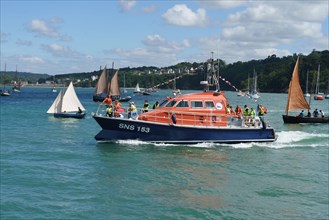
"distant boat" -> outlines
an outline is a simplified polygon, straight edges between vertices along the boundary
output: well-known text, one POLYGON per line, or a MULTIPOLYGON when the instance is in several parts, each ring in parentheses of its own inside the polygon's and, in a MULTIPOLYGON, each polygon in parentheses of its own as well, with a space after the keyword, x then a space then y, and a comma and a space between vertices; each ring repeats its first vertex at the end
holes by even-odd
POLYGON ((240 89, 237 93, 237 96, 244 96, 244 94, 240 89))
POLYGON ((177 89, 176 86, 176 75, 173 80, 173 88, 172 92, 174 96, 178 95, 182 94, 181 93, 180 89, 177 89))
MULTIPOLYGON (((299 79, 298 72, 299 57, 298 57, 294 68, 291 80, 289 86, 287 102, 285 115, 283 115, 282 114, 284 123, 329 123, 329 117, 311 117, 303 116, 305 117, 298 116, 288 115, 289 111, 296 110, 302 110, 306 109, 310 112, 310 100, 308 104, 303 94, 303 92, 301 88, 299 79)), ((311 96, 310 99, 311 101, 311 96)))
POLYGON ((3 96, 10 96, 11 95, 9 91, 4 88, 3 90, 0 90, 0 95, 3 96))
POLYGON ((258 95, 257 88, 257 71, 256 73, 255 68, 253 72, 252 86, 250 91, 249 92, 249 96, 254 99, 257 99, 261 97, 258 95))
POLYGON ((100 76, 96 85, 96 87, 95 91, 93 95, 93 101, 97 102, 101 102, 105 99, 109 92, 109 85, 106 66, 105 66, 100 76))
POLYGON ((139 88, 139 83, 137 83, 135 89, 134 88, 134 93, 141 93, 140 86, 139 88))
POLYGON ((323 93, 320 93, 319 90, 319 86, 320 70, 320 63, 318 66, 317 78, 315 92, 314 96, 314 100, 324 100, 323 93))
POLYGON ((50 107, 47 112, 49 114, 53 114, 55 118, 56 117, 61 118, 76 118, 80 119, 85 117, 85 109, 79 100, 77 96, 72 82, 71 81, 68 87, 64 93, 64 89, 62 89, 50 107))
POLYGON ((21 91, 21 82, 18 80, 17 73, 18 75, 17 70, 17 64, 16 67, 16 76, 15 74, 16 81, 14 82, 13 89, 12 87, 13 92, 18 93, 22 92, 21 91))
POLYGON ((306 89, 304 96, 306 97, 310 97, 310 93, 308 93, 308 81, 309 71, 307 71, 307 76, 306 83, 306 87, 305 91, 306 89))
MULTIPOLYGON (((0 90, 0 95, 3 96, 10 96, 11 95, 9 91, 6 89, 5 85, 4 83, 3 88, 4 89, 0 90)), ((4 71, 6 74, 6 63, 5 66, 5 71, 4 71)))
POLYGON ((119 71, 118 69, 112 77, 110 84, 110 90, 109 94, 112 99, 115 100, 119 100, 121 102, 128 102, 131 98, 130 96, 122 97, 121 96, 119 84, 119 79, 118 77, 119 71))
MULTIPOLYGON (((56 93, 57 91, 57 90, 54 85, 51 89, 51 92, 56 93)), ((53 83, 55 86, 55 76, 53 76, 53 83)))

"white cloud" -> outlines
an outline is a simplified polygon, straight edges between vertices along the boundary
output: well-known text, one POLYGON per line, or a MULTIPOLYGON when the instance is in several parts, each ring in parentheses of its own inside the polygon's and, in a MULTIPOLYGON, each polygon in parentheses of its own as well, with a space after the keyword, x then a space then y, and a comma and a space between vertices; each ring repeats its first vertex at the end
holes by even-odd
MULTIPOLYGON (((242 52, 236 52, 235 60, 247 60, 251 58, 263 58, 273 54, 280 56, 285 56, 297 52, 302 53, 313 50, 308 46, 315 44, 311 41, 319 41, 318 45, 323 45, 318 48, 324 48, 324 39, 329 37, 322 34, 322 28, 321 24, 328 15, 328 6, 322 2, 314 1, 304 2, 288 1, 258 1, 256 2, 248 2, 245 9, 230 15, 227 20, 223 25, 221 31, 221 40, 220 46, 224 51, 229 45, 231 50, 235 51, 244 51, 242 52), (298 42, 303 42, 303 46, 298 42)), ((226 50, 229 56, 233 56, 230 50, 226 50)), ((234 59, 231 57, 230 60, 234 59)))
POLYGON ((33 19, 28 25, 29 30, 35 33, 37 33, 37 35, 45 36, 50 37, 57 37, 60 35, 54 27, 50 27, 52 26, 44 20, 40 19, 33 19))
POLYGON ((42 48, 46 51, 48 52, 54 56, 65 57, 78 57, 83 56, 78 52, 73 50, 69 47, 67 47, 57 44, 52 44, 48 45, 42 45, 42 48))
POLYGON ((18 61, 19 59, 20 61, 32 64, 41 64, 45 63, 43 59, 39 57, 35 56, 31 56, 27 55, 26 56, 22 56, 18 57, 18 61))
POLYGON ((201 0, 200 3, 200 4, 205 6, 209 8, 222 8, 224 9, 237 7, 245 4, 246 0, 201 0))
POLYGON ((132 9, 135 5, 137 1, 133 0, 119 0, 119 5, 120 5, 122 10, 124 11, 128 11, 132 9))
POLYGON ((172 41, 167 41, 164 37, 154 34, 156 35, 148 35, 143 42, 146 48, 124 49, 117 49, 105 51, 106 54, 115 54, 120 58, 119 63, 123 66, 140 66, 144 65, 155 66, 160 66, 166 64, 175 64, 177 61, 177 54, 183 51, 190 46, 189 40, 185 39, 180 42, 172 41))
POLYGON ((161 16, 164 18, 167 23, 176 25, 181 26, 204 26, 207 24, 208 20, 205 9, 200 8, 195 12, 194 12, 184 4, 178 4, 173 7, 167 10, 168 11, 161 16))

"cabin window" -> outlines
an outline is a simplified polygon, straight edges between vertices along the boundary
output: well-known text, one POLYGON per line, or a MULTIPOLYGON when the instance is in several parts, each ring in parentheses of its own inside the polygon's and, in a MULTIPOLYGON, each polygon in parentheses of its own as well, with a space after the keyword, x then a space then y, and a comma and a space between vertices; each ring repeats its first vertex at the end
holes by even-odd
POLYGON ((172 107, 178 102, 175 100, 173 100, 169 102, 166 106, 167 107, 172 107))
POLYGON ((205 101, 205 107, 208 108, 214 108, 214 104, 213 101, 205 101))
POLYGON ((202 101, 191 101, 191 104, 192 108, 202 108, 203 106, 203 105, 202 101))
POLYGON ((169 100, 165 100, 158 106, 161 107, 165 106, 168 101, 169 100))
POLYGON ((189 106, 188 101, 183 101, 183 100, 179 102, 176 106, 176 108, 190 107, 189 106))

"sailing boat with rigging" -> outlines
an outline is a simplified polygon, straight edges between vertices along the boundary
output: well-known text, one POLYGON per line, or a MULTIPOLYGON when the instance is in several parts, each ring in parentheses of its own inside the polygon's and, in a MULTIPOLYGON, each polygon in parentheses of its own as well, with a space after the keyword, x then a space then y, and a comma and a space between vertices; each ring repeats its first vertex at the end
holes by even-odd
POLYGON ((134 93, 136 93, 140 94, 141 92, 139 85, 139 83, 137 83, 135 89, 134 88, 134 93))
POLYGON ((50 107, 47 112, 48 114, 52 114, 55 116, 53 117, 62 118, 76 118, 80 119, 85 117, 86 111, 77 96, 72 82, 71 81, 66 91, 64 93, 64 89, 62 89, 50 107))
POLYGON ((96 87, 95 91, 93 95, 93 101, 97 102, 101 102, 105 99, 109 92, 109 87, 106 65, 105 66, 102 72, 96 85, 96 87))
POLYGON ((317 77, 316 86, 314 98, 314 100, 322 100, 324 99, 323 94, 324 93, 320 93, 319 90, 319 86, 320 70, 320 65, 319 63, 318 68, 317 77))
MULTIPOLYGON (((0 90, 0 95, 3 96, 10 96, 11 95, 9 91, 6 89, 5 84, 4 82, 3 84, 3 88, 4 89, 0 90)), ((6 74, 6 63, 5 66, 5 71, 4 71, 6 74)))
POLYGON ((128 102, 131 98, 130 96, 122 97, 121 96, 119 84, 119 80, 118 76, 119 70, 117 70, 111 79, 109 93, 110 97, 114 100, 119 100, 121 102, 128 102))
POLYGON ((57 91, 56 87, 55 86, 56 83, 55 76, 53 76, 53 86, 51 90, 52 92, 56 93, 57 91))
POLYGON ((13 92, 20 93, 21 91, 21 83, 19 79, 18 81, 17 73, 18 75, 17 66, 16 64, 16 70, 15 79, 16 79, 14 83, 13 88, 12 87, 13 92))
POLYGON ((291 80, 289 86, 287 102, 286 107, 285 115, 282 115, 284 123, 329 123, 329 117, 314 117, 302 116, 304 117, 298 116, 288 115, 289 111, 296 110, 302 110, 307 109, 309 113, 310 109, 310 107, 311 95, 309 102, 307 102, 303 94, 300 84, 298 72, 299 57, 298 57, 294 68, 291 80))
POLYGON ((259 94, 258 96, 257 87, 257 71, 256 73, 255 68, 253 72, 252 86, 251 91, 250 89, 249 95, 251 98, 256 99, 260 98, 259 94))

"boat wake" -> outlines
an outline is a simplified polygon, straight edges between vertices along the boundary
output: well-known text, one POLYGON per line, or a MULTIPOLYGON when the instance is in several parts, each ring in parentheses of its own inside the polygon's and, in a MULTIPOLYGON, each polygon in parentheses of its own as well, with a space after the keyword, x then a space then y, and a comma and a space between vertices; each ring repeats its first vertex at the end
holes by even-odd
MULTIPOLYGON (((282 131, 277 133, 278 138, 275 142, 257 143, 256 142, 235 144, 225 144, 207 143, 203 143, 187 145, 168 144, 160 143, 156 143, 158 144, 153 143, 152 145, 160 147, 181 147, 202 148, 220 148, 225 147, 237 149, 244 149, 255 147, 273 148, 276 149, 284 148, 303 147, 329 147, 329 143, 327 141, 329 137, 329 134, 310 133, 299 131, 282 131)), ((136 140, 120 140, 115 143, 126 145, 135 146, 144 145, 150 145, 150 143, 136 140)))
POLYGON ((234 148, 243 148, 260 147, 277 149, 286 148, 308 147, 329 147, 329 145, 328 141, 329 135, 327 134, 310 133, 298 131, 280 131, 282 132, 277 132, 278 138, 275 142, 267 143, 244 143, 233 145, 231 146, 234 148))

